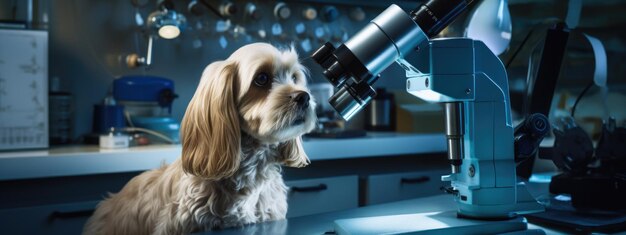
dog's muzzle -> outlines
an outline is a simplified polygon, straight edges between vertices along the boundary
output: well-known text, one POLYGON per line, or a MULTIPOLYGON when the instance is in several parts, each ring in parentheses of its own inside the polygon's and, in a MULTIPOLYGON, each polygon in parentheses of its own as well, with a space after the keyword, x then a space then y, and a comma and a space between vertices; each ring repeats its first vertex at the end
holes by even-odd
POLYGON ((297 115, 293 122, 293 125, 299 125, 304 123, 305 122, 309 106, 310 100, 310 96, 308 92, 302 91, 293 96, 293 102, 297 104, 296 105, 297 109, 294 111, 298 113, 297 114, 297 115))
POLYGON ((300 92, 300 93, 296 95, 293 99, 293 100, 301 110, 305 110, 309 107, 310 95, 306 92, 300 92))

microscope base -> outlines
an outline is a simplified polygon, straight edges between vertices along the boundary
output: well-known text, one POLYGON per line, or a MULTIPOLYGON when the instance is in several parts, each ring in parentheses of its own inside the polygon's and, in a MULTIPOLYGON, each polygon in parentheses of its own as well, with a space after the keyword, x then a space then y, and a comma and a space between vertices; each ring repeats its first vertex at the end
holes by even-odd
MULTIPOLYGON (((539 203, 529 191, 525 183, 521 182, 516 185, 516 200, 515 204, 487 205, 470 204, 461 202, 457 196, 455 199, 461 216, 468 218, 475 218, 483 220, 505 219, 513 217, 520 214, 527 214, 545 211, 544 206, 539 203)), ((493 192, 493 195, 488 195, 482 194, 482 196, 493 197, 502 196, 493 192)), ((481 198, 485 201, 492 198, 481 198)), ((496 198, 492 199, 496 201, 496 198)))
POLYGON ((522 231, 527 231, 527 226, 526 219, 519 216, 515 218, 504 220, 493 221, 458 218, 456 211, 446 211, 442 212, 436 212, 412 214, 383 216, 359 218, 336 220, 334 223, 335 232, 339 235, 358 234, 454 234, 495 234, 522 231))

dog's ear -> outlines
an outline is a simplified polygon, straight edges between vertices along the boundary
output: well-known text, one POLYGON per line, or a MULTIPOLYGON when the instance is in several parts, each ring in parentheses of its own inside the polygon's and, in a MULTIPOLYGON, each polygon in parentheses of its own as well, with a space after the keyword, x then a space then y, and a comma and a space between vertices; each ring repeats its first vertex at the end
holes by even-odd
POLYGON ((290 140, 284 142, 279 145, 279 152, 281 159, 286 166, 293 167, 302 167, 307 166, 310 162, 304 150, 302 143, 302 137, 297 137, 297 138, 290 140))
POLYGON ((241 149, 239 117, 236 103, 239 85, 237 71, 237 64, 233 62, 219 61, 211 64, 204 71, 198 87, 187 108, 181 124, 182 156, 182 165, 185 172, 204 178, 216 180, 233 175, 239 166, 241 149))

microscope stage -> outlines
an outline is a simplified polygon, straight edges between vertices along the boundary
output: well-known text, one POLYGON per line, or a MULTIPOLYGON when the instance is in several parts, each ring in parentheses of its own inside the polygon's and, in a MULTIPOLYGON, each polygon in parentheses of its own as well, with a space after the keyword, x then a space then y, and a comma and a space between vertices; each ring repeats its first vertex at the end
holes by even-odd
POLYGON ((412 214, 397 215, 357 218, 336 220, 334 223, 336 234, 340 235, 357 234, 363 235, 372 234, 495 234, 526 230, 527 226, 526 219, 520 216, 507 220, 499 220, 495 221, 458 218, 456 211, 446 211, 442 212, 436 212, 412 214))

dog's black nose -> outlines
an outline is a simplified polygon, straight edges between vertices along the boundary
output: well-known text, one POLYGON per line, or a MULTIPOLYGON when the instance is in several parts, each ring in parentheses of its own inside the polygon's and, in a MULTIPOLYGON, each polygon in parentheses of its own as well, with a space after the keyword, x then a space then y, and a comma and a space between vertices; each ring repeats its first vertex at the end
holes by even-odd
POLYGON ((308 108, 309 104, 310 97, 308 93, 306 92, 301 92, 295 96, 293 100, 297 103, 297 105, 303 108, 308 108))

